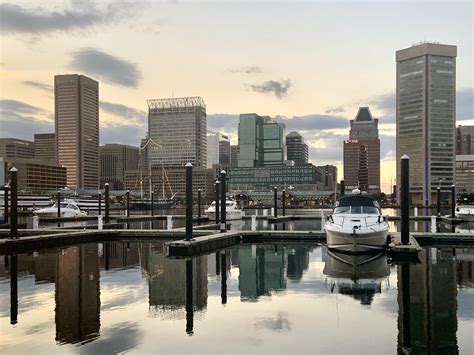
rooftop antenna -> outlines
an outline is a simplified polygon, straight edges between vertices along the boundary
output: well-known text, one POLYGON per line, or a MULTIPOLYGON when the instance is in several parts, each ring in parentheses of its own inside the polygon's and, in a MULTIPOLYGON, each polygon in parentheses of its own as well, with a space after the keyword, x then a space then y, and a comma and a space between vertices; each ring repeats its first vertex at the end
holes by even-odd
POLYGON ((174 89, 172 89, 172 98, 174 98, 174 89))

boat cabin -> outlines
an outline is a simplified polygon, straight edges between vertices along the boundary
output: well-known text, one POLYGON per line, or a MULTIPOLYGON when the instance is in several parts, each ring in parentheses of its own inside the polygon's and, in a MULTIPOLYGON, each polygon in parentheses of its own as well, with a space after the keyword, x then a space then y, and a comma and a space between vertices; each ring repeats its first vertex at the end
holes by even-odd
POLYGON ((346 196, 342 197, 336 202, 333 214, 370 214, 379 215, 381 214, 380 207, 377 201, 370 197, 371 196, 358 195, 346 196))

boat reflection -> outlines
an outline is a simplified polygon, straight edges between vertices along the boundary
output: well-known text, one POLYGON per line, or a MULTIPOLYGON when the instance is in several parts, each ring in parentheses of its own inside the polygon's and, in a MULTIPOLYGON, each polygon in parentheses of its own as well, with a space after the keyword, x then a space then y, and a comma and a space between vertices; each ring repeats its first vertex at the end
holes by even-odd
POLYGON ((337 291, 338 293, 349 296, 359 301, 364 305, 371 305, 375 294, 382 292, 382 282, 390 275, 390 270, 385 253, 376 253, 352 255, 328 250, 327 257, 323 273, 330 278, 331 292, 337 291))

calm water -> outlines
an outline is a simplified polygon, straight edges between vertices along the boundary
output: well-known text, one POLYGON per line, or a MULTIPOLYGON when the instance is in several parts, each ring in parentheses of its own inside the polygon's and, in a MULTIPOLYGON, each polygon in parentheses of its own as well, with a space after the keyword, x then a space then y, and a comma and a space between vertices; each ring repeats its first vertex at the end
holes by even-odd
POLYGON ((423 249, 420 264, 407 266, 388 265, 385 256, 356 258, 327 252, 324 246, 307 244, 243 245, 190 260, 175 260, 165 257, 163 243, 139 243, 90 244, 10 257, 0 256, 0 353, 101 353, 124 352, 147 353, 217 353, 348 353, 393 354, 401 351, 404 345, 412 347, 414 353, 474 353, 474 288, 474 249, 423 249), (16 308, 15 293, 19 297, 16 308))

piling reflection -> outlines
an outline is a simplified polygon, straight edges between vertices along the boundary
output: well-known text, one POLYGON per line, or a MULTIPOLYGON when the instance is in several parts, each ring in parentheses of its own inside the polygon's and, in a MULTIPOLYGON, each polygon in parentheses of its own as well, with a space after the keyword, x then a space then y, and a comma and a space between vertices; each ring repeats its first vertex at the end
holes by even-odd
POLYGON ((368 305, 372 304, 375 294, 382 292, 382 282, 388 278, 390 270, 385 253, 353 254, 347 254, 328 250, 323 273, 330 278, 331 292, 337 292, 344 295, 347 295, 361 302, 362 305, 368 305))
POLYGON ((423 250, 420 264, 402 265, 398 267, 398 292, 399 313, 398 326, 399 330, 398 341, 398 352, 450 354, 458 353, 457 334, 457 309, 456 262, 452 250, 428 249, 423 250))
POLYGON ((10 316, 10 324, 17 324, 18 320, 18 283, 17 256, 13 254, 10 258, 10 316))

